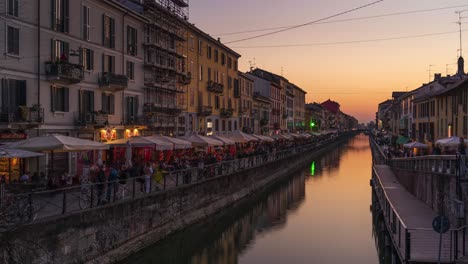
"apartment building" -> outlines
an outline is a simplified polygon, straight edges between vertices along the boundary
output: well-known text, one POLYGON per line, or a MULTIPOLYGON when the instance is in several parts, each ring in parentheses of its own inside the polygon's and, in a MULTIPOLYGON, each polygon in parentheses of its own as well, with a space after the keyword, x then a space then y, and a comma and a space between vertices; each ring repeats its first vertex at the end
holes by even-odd
POLYGON ((301 131, 305 130, 307 125, 305 122, 305 97, 307 93, 302 89, 295 85, 293 87, 293 100, 294 98, 293 107, 293 115, 294 125, 293 132, 301 131))
POLYGON ((239 72, 238 87, 235 87, 235 91, 234 95, 239 101, 239 127, 243 132, 248 133, 253 133, 254 127, 253 108, 254 86, 254 80, 245 73, 239 72))
POLYGON ((263 135, 270 135, 270 131, 269 126, 270 121, 269 119, 271 111, 271 100, 267 97, 263 96, 257 92, 254 92, 253 99, 253 110, 252 114, 253 122, 253 133, 263 135))
POLYGON ((191 24, 187 24, 188 26, 187 36, 188 40, 188 46, 187 59, 190 71, 196 74, 191 74, 192 81, 188 87, 188 94, 185 102, 186 114, 186 127, 189 127, 191 131, 203 134, 220 134, 239 129, 239 104, 234 95, 234 88, 238 78, 238 60, 241 55, 234 51, 223 44, 198 28, 191 24))

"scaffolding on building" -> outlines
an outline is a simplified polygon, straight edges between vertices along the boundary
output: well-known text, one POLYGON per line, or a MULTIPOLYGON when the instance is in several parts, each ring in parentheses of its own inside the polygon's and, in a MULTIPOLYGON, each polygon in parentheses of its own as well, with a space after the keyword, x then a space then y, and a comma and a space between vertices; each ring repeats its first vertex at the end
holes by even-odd
POLYGON ((143 7, 143 14, 150 22, 146 24, 144 43, 145 56, 144 61, 144 83, 145 87, 144 104, 143 112, 148 125, 152 128, 154 134, 174 135, 183 134, 185 129, 185 121, 181 115, 183 108, 186 90, 191 81, 191 75, 187 70, 187 36, 188 4, 188 0, 145 0, 143 7))

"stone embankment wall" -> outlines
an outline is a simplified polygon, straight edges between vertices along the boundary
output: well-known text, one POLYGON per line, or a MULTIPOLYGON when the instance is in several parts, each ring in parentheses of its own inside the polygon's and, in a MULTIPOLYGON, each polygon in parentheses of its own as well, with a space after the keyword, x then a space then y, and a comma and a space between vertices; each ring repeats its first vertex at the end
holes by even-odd
POLYGON ((252 194, 261 191, 277 181, 302 168, 312 159, 341 144, 353 135, 345 135, 329 144, 313 150, 307 153, 302 153, 283 160, 270 163, 263 166, 242 171, 227 176, 223 176, 184 186, 132 200, 127 200, 113 204, 38 222, 0 233, 0 263, 12 256, 24 263, 112 263, 122 259, 141 249, 146 247, 175 232, 183 229, 210 216, 252 194))

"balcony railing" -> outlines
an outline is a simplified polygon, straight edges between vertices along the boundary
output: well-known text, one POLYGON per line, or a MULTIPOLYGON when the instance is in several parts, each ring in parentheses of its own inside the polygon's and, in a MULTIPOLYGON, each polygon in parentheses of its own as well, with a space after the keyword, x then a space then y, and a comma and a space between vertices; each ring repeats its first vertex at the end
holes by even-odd
POLYGON ((182 112, 182 106, 174 105, 151 104, 150 104, 145 104, 143 110, 144 113, 163 113, 170 114, 174 115, 179 114, 182 112))
POLYGON ((208 91, 216 93, 223 93, 224 87, 224 85, 213 81, 208 81, 207 86, 208 91))
POLYGON ((207 116, 211 115, 213 111, 213 107, 211 106, 200 106, 199 109, 199 115, 203 116, 207 116))
POLYGON ((128 113, 125 113, 124 124, 125 125, 145 125, 147 124, 147 120, 146 116, 142 116, 132 115, 128 113))
POLYGON ((188 73, 181 73, 178 78, 179 83, 183 84, 184 85, 189 85, 191 83, 192 77, 190 72, 186 72, 188 73))
POLYGON ((235 111, 231 108, 221 108, 220 112, 220 116, 223 118, 229 118, 233 116, 233 112, 235 111))
POLYGON ((74 115, 75 124, 78 126, 85 126, 90 125, 98 127, 103 127, 109 124, 108 119, 108 114, 100 112, 75 112, 74 115))
POLYGON ((57 63, 50 62, 46 62, 45 67, 46 76, 47 80, 55 83, 66 84, 75 84, 80 83, 83 79, 83 67, 80 65, 65 62, 57 63))
POLYGON ((116 74, 108 72, 101 72, 99 76, 98 82, 100 87, 103 91, 116 92, 125 90, 128 86, 128 77, 125 75, 116 74))
POLYGON ((39 107, 15 106, 17 107, 4 107, 0 108, 1 109, 0 118, 0 123, 6 123, 10 124, 15 123, 21 123, 42 124, 44 115, 44 109, 39 107))

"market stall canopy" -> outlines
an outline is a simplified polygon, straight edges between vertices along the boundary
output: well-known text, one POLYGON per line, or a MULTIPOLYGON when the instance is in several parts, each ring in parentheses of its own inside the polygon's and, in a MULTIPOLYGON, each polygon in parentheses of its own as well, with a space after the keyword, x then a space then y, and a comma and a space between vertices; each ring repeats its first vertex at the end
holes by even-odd
POLYGON ((242 132, 238 130, 235 131, 229 132, 223 135, 226 137, 236 142, 237 143, 244 143, 252 141, 259 141, 259 139, 248 134, 242 132))
POLYGON ((318 132, 312 132, 308 133, 311 134, 313 136, 321 136, 322 134, 318 132))
POLYGON ((122 139, 116 140, 106 143, 112 146, 125 147, 127 147, 129 143, 131 147, 148 147, 155 146, 157 150, 172 150, 173 148, 173 144, 169 142, 148 137, 142 137, 136 136, 138 137, 131 137, 127 139, 122 139))
POLYGON ((408 137, 400 136, 399 136, 396 142, 396 144, 400 144, 400 145, 408 143, 410 140, 408 137))
POLYGON ((415 142, 411 142, 403 145, 404 147, 409 148, 426 148, 429 146, 425 144, 417 141, 413 141, 415 142))
POLYGON ((192 143, 193 146, 221 146, 225 144, 221 141, 211 138, 205 136, 201 136, 196 134, 193 134, 189 136, 180 137, 183 139, 192 143))
POLYGON ((236 142, 228 138, 220 136, 209 136, 209 138, 214 138, 212 139, 218 140, 222 142, 226 145, 235 145, 236 142))
POLYGON ((4 148, 0 148, 0 158, 28 158, 42 156, 45 154, 18 149, 4 148))
POLYGON ((156 135, 148 137, 146 137, 147 139, 152 140, 159 140, 171 143, 173 144, 173 148, 176 149, 188 149, 192 148, 192 146, 191 142, 181 139, 172 137, 156 135))
POLYGON ((261 135, 257 135, 253 134, 252 136, 256 137, 262 141, 267 142, 273 142, 276 141, 272 138, 267 136, 261 135))
MULTIPOLYGON (((459 145, 460 143, 460 137, 454 136, 446 138, 437 140, 435 143, 445 147, 455 147, 459 145)), ((468 141, 466 138, 465 140, 465 144, 468 143, 468 141)))
POLYGON ((78 138, 55 134, 44 136, 31 138, 13 143, 8 146, 11 148, 26 150, 30 151, 47 152, 75 152, 79 151, 100 150, 104 150, 109 149, 108 145, 102 143, 78 138))
POLYGON ((312 135, 308 133, 304 132, 299 135, 301 135, 305 138, 307 139, 312 137, 312 135))

